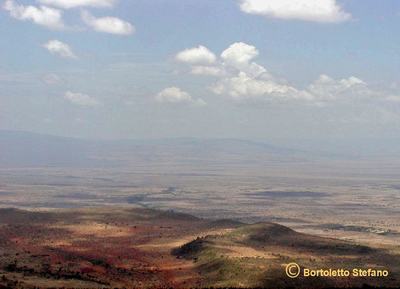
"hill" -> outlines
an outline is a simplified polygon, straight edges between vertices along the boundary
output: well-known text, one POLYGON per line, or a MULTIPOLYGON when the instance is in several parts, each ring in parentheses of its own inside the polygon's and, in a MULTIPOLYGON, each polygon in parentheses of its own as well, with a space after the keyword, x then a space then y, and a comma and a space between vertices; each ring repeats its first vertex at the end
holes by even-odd
POLYGON ((369 278, 327 278, 323 277, 313 278, 300 277, 295 279, 288 278, 284 268, 286 264, 294 262, 305 268, 343 268, 351 271, 355 268, 365 268, 367 265, 374 268, 391 268, 396 274, 396 278, 399 278, 400 267, 397 262, 400 256, 395 257, 382 251, 365 246, 344 241, 308 235, 296 232, 287 227, 272 223, 257 223, 259 224, 243 225, 222 235, 210 235, 202 237, 187 243, 174 251, 174 255, 194 262, 202 277, 203 286, 208 287, 282 288, 328 288, 332 287, 343 288, 353 287, 360 288, 366 285, 373 286, 397 286, 398 281, 369 278))
POLYGON ((207 220, 171 211, 161 211, 138 208, 90 208, 54 210, 28 211, 13 209, 0 209, 0 287, 13 288, 191 288, 218 287, 315 288, 360 286, 364 284, 396 287, 399 283, 400 257, 385 251, 343 241, 302 234, 284 226, 272 223, 245 224, 228 220, 207 220), (370 266, 379 268, 390 266, 391 274, 389 279, 355 278, 334 279, 330 278, 290 279, 285 274, 285 265, 293 261, 311 268, 345 268, 370 266))
POLYGON ((270 160, 292 160, 305 157, 304 152, 278 147, 263 143, 233 139, 192 139, 188 138, 149 140, 119 140, 115 141, 97 140, 88 140, 39 134, 35 133, 14 131, 0 131, 0 167, 10 168, 15 167, 52 167, 56 166, 67 167, 103 167, 147 164, 155 164, 162 165, 166 163, 173 164, 207 164, 212 163, 229 164, 243 164, 270 160))

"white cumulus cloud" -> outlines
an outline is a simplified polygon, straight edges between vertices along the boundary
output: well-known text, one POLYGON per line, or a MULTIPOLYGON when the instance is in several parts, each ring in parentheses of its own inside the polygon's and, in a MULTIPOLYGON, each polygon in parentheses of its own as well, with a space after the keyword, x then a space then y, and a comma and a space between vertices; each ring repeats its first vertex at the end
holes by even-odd
POLYGON ((92 107, 98 106, 100 103, 93 97, 83 93, 67 91, 64 96, 64 98, 70 102, 75 105, 81 106, 92 107))
POLYGON ((289 98, 299 98, 298 91, 294 88, 288 85, 279 83, 272 79, 254 78, 243 72, 241 72, 237 75, 219 80, 212 88, 213 92, 220 95, 226 95, 230 96, 236 100, 264 99, 289 98))
POLYGON ((266 16, 267 17, 289 20, 298 20, 331 23, 343 22, 351 19, 351 14, 343 10, 343 8, 334 0, 239 0, 241 10, 246 13, 266 16))
POLYGON ((205 47, 200 45, 200 46, 193 48, 187 49, 180 52, 176 55, 176 59, 181 62, 193 64, 211 64, 215 62, 216 61, 216 57, 214 53, 212 53, 209 49, 205 47))
POLYGON ((128 22, 115 17, 101 17, 97 18, 92 15, 86 11, 82 11, 81 16, 82 20, 89 26, 96 31, 99 32, 121 35, 129 35, 135 33, 135 28, 132 24, 128 22))
POLYGON ((225 50, 221 53, 221 58, 227 63, 231 65, 236 67, 240 67, 244 65, 248 65, 249 61, 253 59, 259 55, 259 51, 253 46, 242 42, 238 42, 231 45, 225 50))
POLYGON ((352 76, 347 78, 336 80, 327 75, 323 74, 312 83, 308 86, 307 90, 310 94, 315 95, 315 98, 321 101, 325 101, 344 100, 351 97, 351 99, 359 98, 363 98, 371 95, 372 92, 364 81, 356 77, 352 76))
POLYGON ((83 6, 92 7, 111 7, 115 4, 116 0, 39 0, 40 3, 65 9, 69 9, 79 7, 85 7, 83 6))
POLYGON ((44 44, 43 43, 43 47, 47 49, 51 54, 57 55, 64 58, 69 58, 74 59, 78 57, 73 53, 73 52, 69 45, 58 40, 51 40, 44 44))
POLYGON ((51 29, 60 29, 64 28, 64 24, 62 18, 62 12, 61 10, 44 6, 36 7, 37 6, 27 5, 27 6, 15 3, 13 0, 6 0, 3 5, 4 9, 9 12, 10 16, 16 19, 23 21, 31 21, 36 24, 44 26, 51 29))
POLYGON ((200 98, 196 99, 195 99, 187 92, 177 87, 168 87, 163 90, 157 94, 155 98, 158 102, 162 103, 181 104, 192 104, 202 106, 206 105, 206 102, 200 98))
POLYGON ((177 87, 168 87, 170 88, 166 88, 157 94, 156 99, 157 101, 162 102, 177 103, 188 102, 192 101, 192 96, 188 93, 184 91, 177 87))
POLYGON ((354 76, 341 79, 335 79, 329 76, 323 74, 305 88, 298 88, 289 84, 287 80, 278 79, 271 74, 267 69, 255 61, 259 54, 258 49, 254 46, 242 42, 238 42, 231 45, 221 53, 220 58, 215 60, 214 64, 206 65, 200 65, 188 63, 191 69, 189 73, 197 75, 209 75, 214 76, 216 80, 209 86, 212 92, 218 95, 229 97, 237 102, 249 101, 253 102, 257 101, 280 102, 295 101, 313 105, 320 105, 335 102, 344 102, 358 100, 362 100, 376 96, 383 100, 383 96, 376 91, 372 91, 364 81, 354 76))

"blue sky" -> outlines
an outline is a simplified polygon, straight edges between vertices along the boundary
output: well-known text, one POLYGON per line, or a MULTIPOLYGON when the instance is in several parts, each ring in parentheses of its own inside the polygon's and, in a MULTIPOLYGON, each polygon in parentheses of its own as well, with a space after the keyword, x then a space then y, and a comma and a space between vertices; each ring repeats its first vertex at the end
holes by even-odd
POLYGON ((94 138, 228 137, 268 140, 273 139, 322 139, 330 137, 359 138, 367 137, 386 138, 398 135, 400 120, 400 83, 398 79, 400 59, 400 3, 395 0, 219 0, 151 0, 58 0, 16 1, 3 1, 0 15, 0 129, 26 130, 53 134, 94 138))

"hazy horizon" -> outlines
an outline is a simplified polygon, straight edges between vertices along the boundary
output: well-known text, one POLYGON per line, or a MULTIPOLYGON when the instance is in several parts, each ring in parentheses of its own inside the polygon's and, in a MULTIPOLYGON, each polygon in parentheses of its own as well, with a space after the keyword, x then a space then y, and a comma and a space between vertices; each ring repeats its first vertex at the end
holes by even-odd
POLYGON ((172 141, 192 141, 196 142, 211 141, 237 141, 269 146, 284 150, 286 149, 300 152, 307 153, 309 157, 332 156, 341 158, 361 156, 365 158, 388 157, 396 156, 400 154, 400 137, 383 138, 378 138, 370 137, 351 139, 343 137, 333 137, 316 139, 314 138, 257 138, 235 137, 210 137, 188 136, 176 137, 172 136, 158 137, 105 138, 100 138, 70 135, 66 135, 61 132, 58 134, 21 130, 10 130, 0 129, 0 141, 10 141, 17 136, 26 138, 33 137, 35 140, 41 137, 44 139, 49 138, 60 138, 66 140, 86 141, 102 143, 135 142, 146 144, 150 144, 155 142, 164 143, 172 141))

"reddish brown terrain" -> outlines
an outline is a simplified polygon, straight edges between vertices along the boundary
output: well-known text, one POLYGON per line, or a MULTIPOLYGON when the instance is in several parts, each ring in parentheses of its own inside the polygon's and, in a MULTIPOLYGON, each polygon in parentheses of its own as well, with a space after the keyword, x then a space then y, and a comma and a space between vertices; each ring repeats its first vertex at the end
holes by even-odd
POLYGON ((301 234, 286 227, 270 223, 261 223, 254 225, 247 225, 229 220, 215 221, 206 220, 183 214, 135 208, 126 209, 94 208, 88 209, 49 210, 36 212, 13 209, 0 209, 0 288, 150 288, 171 287, 178 288, 201 287, 254 287, 258 286, 284 288, 310 286, 317 288, 328 286, 360 286, 367 284, 376 286, 383 285, 395 287, 399 284, 399 256, 391 255, 387 252, 347 242, 301 234), (368 264, 374 267, 390 266, 391 276, 386 279, 351 279, 338 280, 320 279, 306 280, 302 279, 294 280, 287 278, 284 274, 284 265, 292 261, 309 266, 317 265, 351 267, 355 265, 368 264))
POLYGON ((157 212, 139 209, 118 211, 103 209, 90 209, 83 211, 70 211, 30 213, 11 209, 1 210, 0 249, 0 260, 2 268, 0 284, 18 287, 81 287, 86 288, 111 287, 141 287, 146 286, 166 287, 195 286, 198 278, 190 261, 179 259, 170 254, 171 248, 179 245, 175 240, 177 235, 182 236, 198 234, 208 226, 207 222, 183 215, 157 212))

